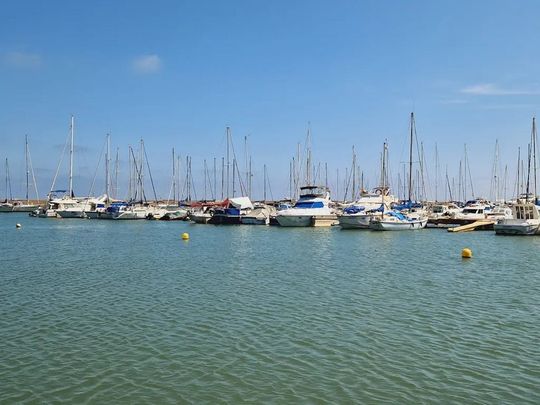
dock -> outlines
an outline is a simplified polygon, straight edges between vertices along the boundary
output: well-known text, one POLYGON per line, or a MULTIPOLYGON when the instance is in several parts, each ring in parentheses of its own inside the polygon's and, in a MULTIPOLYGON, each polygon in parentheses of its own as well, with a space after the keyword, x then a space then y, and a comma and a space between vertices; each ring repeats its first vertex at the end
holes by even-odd
POLYGON ((448 232, 454 232, 456 233, 461 232, 465 232, 477 230, 488 230, 493 229, 493 225, 497 222, 493 220, 479 220, 465 225, 449 228, 448 227, 448 232))

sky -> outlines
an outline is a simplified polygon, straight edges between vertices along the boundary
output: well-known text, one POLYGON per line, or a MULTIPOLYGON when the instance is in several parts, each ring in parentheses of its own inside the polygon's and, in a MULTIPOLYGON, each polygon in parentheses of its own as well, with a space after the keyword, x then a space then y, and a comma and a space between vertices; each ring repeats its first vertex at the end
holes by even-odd
MULTIPOLYGON (((540 37, 537 32, 540 3, 532 0, 512 1, 417 0, 291 1, 94 1, 90 2, 6 0, 0 11, 0 158, 8 158, 12 191, 17 197, 25 194, 24 136, 28 134, 32 161, 41 198, 49 191, 69 130, 70 115, 75 115, 74 189, 77 196, 103 193, 103 162, 97 167, 107 132, 111 134, 113 154, 118 147, 120 157, 119 198, 127 195, 128 149, 143 138, 158 197, 167 198, 171 184, 171 148, 183 159, 190 155, 197 198, 204 195, 204 159, 211 171, 214 157, 218 162, 218 198, 221 186, 220 163, 226 152, 226 127, 230 127, 240 170, 245 171, 245 155, 252 156, 253 199, 263 197, 263 168, 266 164, 273 199, 289 196, 289 166, 299 143, 304 144, 309 127, 314 166, 328 167, 328 183, 336 198, 343 198, 346 171, 350 170, 353 144, 366 186, 377 186, 383 142, 388 141, 392 187, 397 194, 404 163, 408 161, 409 114, 414 111, 418 142, 423 144, 428 197, 434 198, 436 182, 439 200, 445 197, 444 173, 457 185, 459 165, 466 145, 475 195, 491 197, 496 139, 499 143, 498 174, 501 180, 507 166, 507 196, 513 193, 516 176, 518 146, 525 156, 533 119, 540 104, 540 37)), ((67 158, 63 159, 55 188, 67 188, 67 158)), ((0 184, 0 200, 6 196, 4 180, 0 184)), ((0 177, 4 179, 5 168, 1 164, 0 177)), ((325 183, 324 173, 317 180, 325 183)))

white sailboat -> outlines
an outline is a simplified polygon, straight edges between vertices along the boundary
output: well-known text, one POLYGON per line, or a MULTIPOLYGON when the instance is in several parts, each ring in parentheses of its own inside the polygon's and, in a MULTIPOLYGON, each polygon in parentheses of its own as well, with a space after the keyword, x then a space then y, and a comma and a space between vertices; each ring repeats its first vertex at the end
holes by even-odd
MULTIPOLYGON (((383 212, 391 210, 390 206, 398 200, 392 195, 390 195, 390 189, 386 186, 387 180, 386 168, 387 146, 385 141, 383 148, 383 152, 381 162, 381 186, 376 188, 370 193, 362 192, 359 199, 358 199, 344 208, 342 213, 338 215, 339 225, 344 229, 369 229, 369 224, 374 217, 380 216, 383 212)), ((353 168, 355 165, 355 155, 353 155, 353 168)))
POLYGON ((8 160, 6 157, 5 162, 5 183, 6 197, 4 201, 0 203, 0 212, 12 212, 13 210, 12 196, 11 189, 11 185, 9 173, 9 167, 8 160))
MULTIPOLYGON (((408 215, 398 211, 387 211, 389 212, 384 212, 379 216, 374 217, 370 223, 370 229, 380 231, 416 230, 425 228, 429 218, 421 212, 415 212, 414 214, 408 215)), ((414 113, 411 113, 410 130, 409 166, 409 185, 408 206, 412 207, 412 178, 413 150, 414 128, 415 123, 414 118, 414 113)), ((386 152, 383 155, 383 160, 385 160, 386 152)), ((387 150, 386 142, 385 144, 385 150, 387 150)), ((386 179, 386 174, 382 177, 386 179)))
POLYGON ((74 197, 73 184, 73 169, 74 147, 74 116, 71 116, 70 135, 70 149, 69 153, 70 157, 69 170, 69 187, 67 196, 59 200, 53 201, 49 204, 48 212, 50 210, 55 212, 57 217, 64 218, 84 218, 85 216, 84 209, 87 201, 80 201, 74 197))
MULTIPOLYGON (((112 219, 117 220, 137 220, 146 219, 154 214, 155 208, 146 201, 146 197, 144 189, 144 167, 145 159, 144 142, 141 138, 140 144, 139 157, 137 160, 132 148, 129 148, 131 157, 133 161, 133 176, 135 180, 133 187, 134 189, 134 193, 133 197, 128 205, 119 207, 119 209, 113 213, 112 219)), ((154 194, 154 196, 157 201, 157 197, 154 194)))
POLYGON ((536 144, 537 138, 535 118, 533 117, 532 125, 531 140, 529 146, 528 167, 526 193, 516 200, 516 203, 511 206, 512 217, 501 219, 493 226, 497 235, 535 235, 540 234, 540 208, 537 204, 537 182, 536 173, 537 169, 536 152, 536 144), (533 189, 534 193, 531 196, 530 189, 530 185, 531 159, 533 162, 533 189))

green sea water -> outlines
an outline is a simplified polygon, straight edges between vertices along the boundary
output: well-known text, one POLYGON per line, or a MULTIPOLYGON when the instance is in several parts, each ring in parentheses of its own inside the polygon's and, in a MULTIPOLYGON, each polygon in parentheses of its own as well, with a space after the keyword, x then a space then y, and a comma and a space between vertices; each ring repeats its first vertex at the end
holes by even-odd
POLYGON ((500 237, 491 232, 452 234, 439 230, 382 233, 329 229, 198 225, 181 222, 61 220, 31 218, 23 214, 0 214, 0 403, 244 403, 484 403, 540 403, 540 237, 500 237), (460 253, 463 247, 472 248, 474 259, 461 260, 460 253), (182 232, 190 233, 190 241, 181 241, 182 232))

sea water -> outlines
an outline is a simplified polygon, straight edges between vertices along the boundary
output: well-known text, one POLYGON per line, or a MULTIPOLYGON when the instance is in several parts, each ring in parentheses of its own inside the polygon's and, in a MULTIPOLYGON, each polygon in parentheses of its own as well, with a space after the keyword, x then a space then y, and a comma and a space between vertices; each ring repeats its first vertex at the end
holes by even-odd
POLYGON ((540 237, 502 237, 488 231, 452 234, 440 229, 398 232, 343 231, 338 228, 295 228, 197 225, 184 222, 71 220, 29 218, 24 214, 0 214, 0 403, 70 402, 75 403, 352 403, 540 403, 540 237), (474 258, 464 261, 459 254, 465 246, 473 251, 474 258), (190 233, 190 241, 180 240, 183 232, 190 233))

